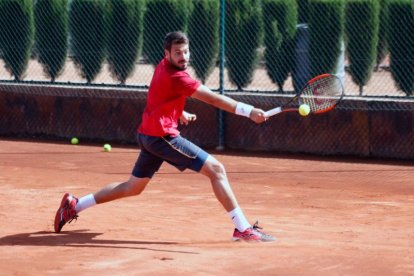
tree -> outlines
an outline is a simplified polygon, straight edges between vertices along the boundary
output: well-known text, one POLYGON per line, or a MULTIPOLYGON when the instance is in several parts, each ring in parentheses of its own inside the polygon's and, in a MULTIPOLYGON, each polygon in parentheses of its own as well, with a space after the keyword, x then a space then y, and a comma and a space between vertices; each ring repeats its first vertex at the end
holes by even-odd
POLYGON ((310 71, 311 77, 312 77, 325 73, 333 73, 336 68, 339 56, 341 52, 341 47, 343 39, 344 21, 344 13, 345 9, 344 0, 310 0, 309 30, 310 36, 309 49, 310 71))
POLYGON ((414 87, 414 38, 414 7, 411 0, 397 0, 389 2, 389 39, 390 63, 391 73, 398 88, 404 92, 409 96, 413 95, 414 87))
POLYGON ((376 60, 377 52, 379 21, 379 15, 380 9, 378 0, 351 0, 347 2, 346 13, 346 19, 345 30, 347 38, 347 51, 349 62, 349 71, 353 81, 359 86, 359 92, 361 96, 363 92, 363 88, 368 82, 371 77, 376 60))
POLYGON ((230 81, 237 86, 238 90, 239 90, 251 83, 254 71, 256 68, 258 57, 258 53, 257 52, 262 40, 263 34, 262 18, 260 2, 259 0, 229 0, 226 4, 226 35, 225 39, 226 51, 225 53, 228 72, 230 81))
POLYGON ((69 19, 70 33, 70 47, 72 54, 72 58, 76 67, 81 71, 82 77, 86 79, 87 83, 91 83, 100 71, 105 58, 106 40, 107 29, 106 22, 106 0, 72 0, 70 7, 69 19))
POLYGON ((124 85, 126 80, 134 70, 137 58, 140 56, 142 48, 143 28, 143 19, 145 8, 145 0, 110 0, 109 5, 109 27, 108 50, 108 59, 110 74, 124 85))
POLYGON ((0 48, 6 69, 17 81, 22 79, 27 68, 31 53, 33 43, 34 35, 33 5, 32 0, 0 0, 0 48))
POLYGON ((173 31, 181 31, 186 32, 187 25, 190 6, 190 2, 187 0, 152 0, 147 3, 147 10, 144 17, 144 35, 143 54, 151 64, 156 65, 163 59, 164 55, 163 41, 166 34, 173 31))
POLYGON ((294 60, 295 38, 298 11, 297 10, 296 1, 288 0, 263 0, 263 7, 264 29, 264 39, 265 51, 264 55, 266 64, 267 73, 273 83, 276 83, 280 91, 283 91, 283 86, 288 76, 292 69, 294 60))
POLYGON ((298 22, 301 23, 306 23, 308 22, 309 8, 309 3, 308 5, 309 0, 296 0, 298 8, 298 22))
POLYGON ((198 78, 204 83, 215 67, 219 46, 219 1, 203 0, 193 1, 193 8, 189 18, 188 34, 191 42, 190 44, 191 54, 191 63, 198 78))
POLYGON ((56 78, 62 73, 66 59, 68 45, 67 41, 68 33, 68 21, 67 0, 37 0, 34 7, 35 21, 35 47, 38 61, 42 64, 44 73, 54 82, 56 78))

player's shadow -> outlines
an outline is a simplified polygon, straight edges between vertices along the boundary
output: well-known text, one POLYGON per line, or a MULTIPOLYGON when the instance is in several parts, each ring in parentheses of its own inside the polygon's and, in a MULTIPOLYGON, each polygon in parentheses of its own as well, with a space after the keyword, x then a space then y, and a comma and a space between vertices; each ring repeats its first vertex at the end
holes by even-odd
POLYGON ((100 239, 96 239, 97 236, 102 235, 102 233, 97 233, 89 232, 86 230, 76 230, 78 231, 62 232, 58 234, 48 231, 41 231, 30 233, 23 233, 5 236, 0 238, 0 246, 54 246, 77 247, 111 248, 130 249, 145 250, 163 252, 170 252, 188 254, 198 254, 200 253, 186 251, 151 248, 151 245, 176 245, 179 243, 173 242, 143 241, 100 239))

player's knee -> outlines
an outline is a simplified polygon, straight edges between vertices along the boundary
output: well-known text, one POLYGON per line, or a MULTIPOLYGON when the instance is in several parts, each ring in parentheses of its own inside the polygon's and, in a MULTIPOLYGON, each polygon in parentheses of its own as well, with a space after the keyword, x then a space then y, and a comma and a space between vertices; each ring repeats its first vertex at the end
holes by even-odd
POLYGON ((218 165, 217 163, 215 169, 218 174, 222 174, 225 175, 226 173, 224 165, 222 163, 218 162, 218 165))
POLYGON ((224 179, 226 177, 226 173, 225 168, 223 164, 217 161, 218 162, 214 162, 211 167, 212 169, 212 173, 214 178, 219 179, 224 179))
POLYGON ((226 172, 224 167, 222 163, 221 163, 213 157, 211 156, 210 155, 200 172, 210 178, 211 181, 221 180, 226 178, 226 172))

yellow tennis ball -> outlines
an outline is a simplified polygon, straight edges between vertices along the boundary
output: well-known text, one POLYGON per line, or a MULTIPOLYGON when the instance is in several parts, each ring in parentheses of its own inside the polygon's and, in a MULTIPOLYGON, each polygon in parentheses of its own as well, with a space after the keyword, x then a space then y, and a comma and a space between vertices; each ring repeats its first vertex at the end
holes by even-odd
POLYGON ((74 137, 71 139, 71 144, 75 145, 79 143, 79 142, 78 138, 74 137))
POLYGON ((112 150, 112 148, 110 144, 105 144, 103 147, 104 151, 107 152, 108 152, 112 150))
POLYGON ((299 110, 299 114, 303 116, 307 116, 310 112, 310 108, 309 105, 305 104, 301 104, 303 105, 300 105, 299 110))

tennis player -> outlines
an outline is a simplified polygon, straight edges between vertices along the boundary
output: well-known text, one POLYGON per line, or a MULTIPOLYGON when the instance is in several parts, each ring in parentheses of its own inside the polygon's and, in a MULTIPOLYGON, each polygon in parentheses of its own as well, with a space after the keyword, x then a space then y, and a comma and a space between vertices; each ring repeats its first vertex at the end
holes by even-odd
POLYGON ((172 32, 167 34, 164 40, 164 58, 156 67, 148 92, 147 101, 142 117, 142 122, 137 131, 137 140, 141 150, 128 181, 118 184, 111 184, 92 194, 88 194, 79 199, 68 193, 64 195, 56 214, 54 224, 55 232, 59 233, 64 225, 77 218, 79 213, 86 209, 95 205, 126 197, 138 195, 142 192, 164 161, 174 166, 181 171, 188 169, 201 173, 210 179, 215 195, 226 211, 234 224, 233 240, 256 241, 272 241, 276 238, 261 231, 256 222, 253 226, 249 223, 238 204, 227 178, 225 168, 219 161, 196 145, 181 136, 177 128, 179 122, 186 124, 197 119, 195 115, 184 111, 185 102, 187 97, 192 97, 220 109, 249 118, 256 123, 263 123, 266 119, 264 111, 242 102, 238 102, 226 96, 215 93, 198 81, 192 78, 186 70, 190 59, 189 40, 183 32, 172 32))

